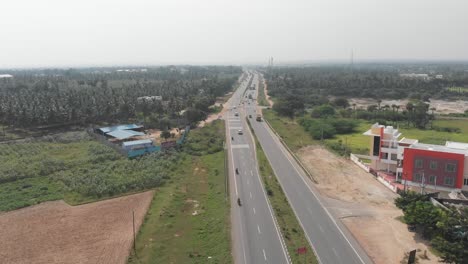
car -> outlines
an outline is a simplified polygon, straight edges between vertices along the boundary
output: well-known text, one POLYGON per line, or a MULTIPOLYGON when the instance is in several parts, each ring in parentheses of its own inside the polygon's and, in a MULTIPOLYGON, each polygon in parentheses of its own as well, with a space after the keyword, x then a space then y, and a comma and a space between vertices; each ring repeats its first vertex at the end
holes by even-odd
POLYGON ((249 115, 249 118, 252 118, 252 115, 249 115))
POLYGON ((235 112, 235 116, 239 116, 239 113, 237 112, 235 112))
POLYGON ((239 129, 238 131, 238 135, 242 135, 243 133, 242 129, 239 129))

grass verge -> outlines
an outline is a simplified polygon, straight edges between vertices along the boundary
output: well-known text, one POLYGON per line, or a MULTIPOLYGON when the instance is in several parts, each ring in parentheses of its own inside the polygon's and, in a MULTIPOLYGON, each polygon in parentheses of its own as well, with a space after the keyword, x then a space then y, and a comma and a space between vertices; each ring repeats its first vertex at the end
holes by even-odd
MULTIPOLYGON (((136 242, 136 255, 134 252, 127 263, 232 263, 230 239, 230 231, 229 204, 225 199, 224 151, 221 144, 221 149, 214 149, 209 153, 200 150, 198 155, 185 155, 177 166, 177 170, 171 180, 164 187, 158 188, 138 235, 136 242)), ((224 130, 220 121, 198 130, 192 131, 190 136, 197 138, 206 135, 206 131, 216 129, 222 139, 224 135, 224 130)), ((202 145, 208 146, 197 141, 196 149, 202 145)))
POLYGON ((299 149, 305 146, 310 145, 318 144, 320 141, 313 140, 309 133, 299 124, 295 120, 286 117, 282 117, 276 114, 273 110, 268 109, 263 111, 263 116, 270 124, 286 143, 291 150, 295 152, 299 149))
POLYGON ((269 162, 258 141, 255 134, 250 126, 249 119, 248 121, 249 127, 255 138, 256 150, 257 159, 262 180, 267 193, 268 198, 273 209, 280 229, 285 240, 286 246, 291 257, 292 263, 318 263, 318 262, 306 238, 305 234, 288 202, 286 197, 271 167, 269 162), (304 255, 297 255, 297 249, 302 247, 307 247, 307 253, 304 255))

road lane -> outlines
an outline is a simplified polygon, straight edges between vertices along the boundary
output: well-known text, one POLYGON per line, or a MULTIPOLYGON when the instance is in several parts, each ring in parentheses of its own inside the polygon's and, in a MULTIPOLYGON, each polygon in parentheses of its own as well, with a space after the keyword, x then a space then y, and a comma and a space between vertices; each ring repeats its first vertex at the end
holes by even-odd
MULTIPOLYGON (((290 204, 305 232, 321 263, 373 263, 354 238, 349 233, 338 220, 337 222, 323 205, 315 190, 306 181, 308 180, 294 159, 292 159, 268 126, 263 122, 252 122, 252 126, 263 149, 287 197, 290 204)), ((247 114, 256 114, 255 110, 255 106, 247 106, 247 114)), ((253 97, 256 98, 256 89, 253 93, 253 97)))
POLYGON ((236 105, 236 109, 225 112, 227 142, 228 154, 229 156, 231 196, 231 211, 233 246, 233 252, 235 263, 290 263, 281 235, 274 219, 272 210, 268 202, 265 191, 258 173, 258 169, 255 157, 255 149, 249 129, 246 123, 244 114, 239 104, 246 88, 251 82, 244 82, 228 101, 228 105, 232 108, 236 105), (237 202, 237 198, 241 199, 242 206, 238 206, 237 202), (242 135, 238 134, 239 129, 243 131, 242 135), (234 173, 236 168, 238 169, 238 174, 234 173))

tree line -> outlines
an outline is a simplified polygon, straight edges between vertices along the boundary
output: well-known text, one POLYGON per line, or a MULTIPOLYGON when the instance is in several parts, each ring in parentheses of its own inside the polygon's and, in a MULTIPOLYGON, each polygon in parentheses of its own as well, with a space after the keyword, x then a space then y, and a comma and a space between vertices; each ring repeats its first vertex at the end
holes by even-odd
POLYGON ((443 262, 462 264, 468 262, 468 208, 464 207, 457 208, 451 205, 445 209, 434 206, 430 201, 429 196, 416 193, 411 192, 400 192, 401 196, 396 199, 395 203, 397 207, 403 210, 404 215, 403 219, 405 223, 416 227, 416 232, 420 233, 425 238, 431 241, 431 245, 441 253, 441 257, 443 262))
POLYGON ((146 118, 152 114, 157 114, 152 118, 158 126, 163 118, 167 120, 185 118, 189 123, 202 120, 209 110, 209 106, 213 104, 217 96, 221 96, 231 90, 241 72, 241 67, 221 66, 202 67, 188 66, 168 66, 132 71, 117 71, 113 68, 54 70, 33 71, 29 70, 12 72, 14 78, 0 81, 0 123, 12 126, 26 127, 61 124, 86 124, 123 122, 132 119, 146 118), (161 96, 163 100, 136 100, 144 96, 161 96))

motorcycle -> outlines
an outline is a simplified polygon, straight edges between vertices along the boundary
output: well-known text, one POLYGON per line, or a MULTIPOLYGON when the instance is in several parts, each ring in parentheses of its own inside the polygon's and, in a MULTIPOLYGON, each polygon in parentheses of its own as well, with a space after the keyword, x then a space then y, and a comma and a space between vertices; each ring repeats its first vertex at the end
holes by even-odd
POLYGON ((239 172, 237 168, 235 170, 236 174, 239 174, 239 172))
POLYGON ((237 201, 238 205, 241 206, 242 206, 240 198, 238 198, 237 201))

